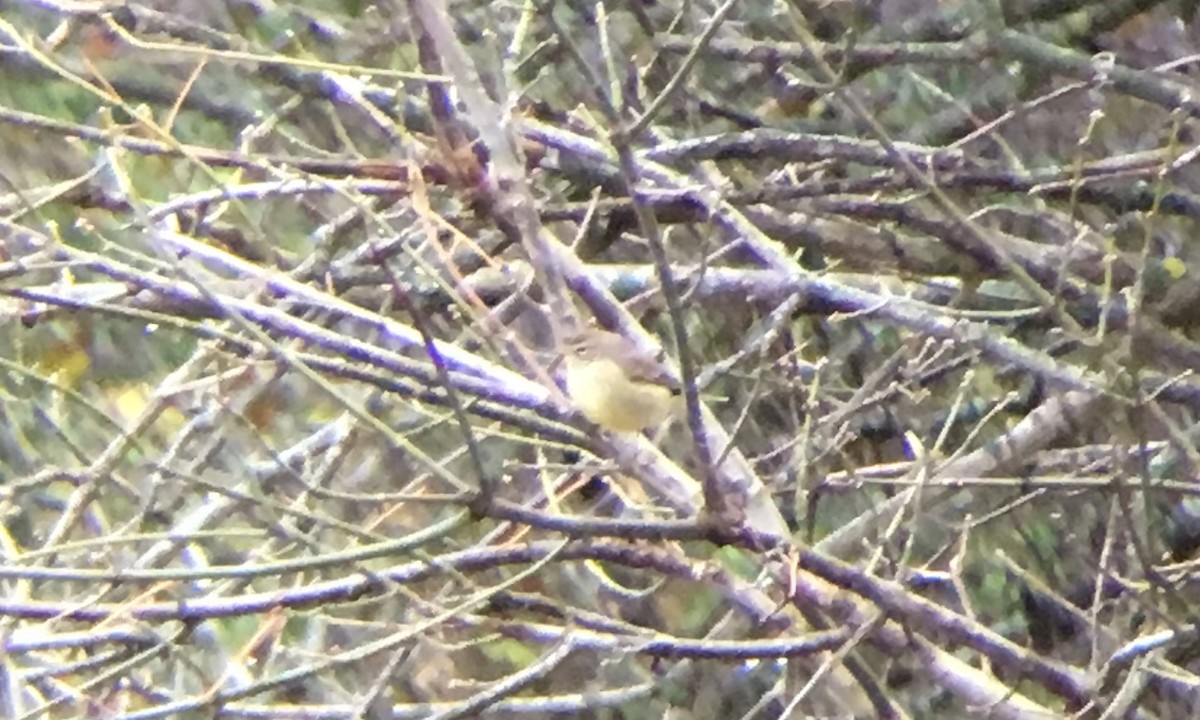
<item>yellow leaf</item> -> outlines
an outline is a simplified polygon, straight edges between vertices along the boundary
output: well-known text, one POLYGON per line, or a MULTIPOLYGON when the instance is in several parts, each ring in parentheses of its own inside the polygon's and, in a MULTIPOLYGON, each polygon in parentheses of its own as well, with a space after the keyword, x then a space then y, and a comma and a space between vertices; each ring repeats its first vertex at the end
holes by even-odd
POLYGON ((1171 277, 1176 280, 1182 277, 1186 274, 1187 270, 1186 264, 1180 259, 1176 257, 1168 257, 1163 260, 1162 266, 1171 277))
POLYGON ((55 381, 65 387, 74 388, 90 367, 90 358, 85 348, 79 343, 73 341, 53 341, 38 358, 38 367, 48 375, 53 377, 55 381))

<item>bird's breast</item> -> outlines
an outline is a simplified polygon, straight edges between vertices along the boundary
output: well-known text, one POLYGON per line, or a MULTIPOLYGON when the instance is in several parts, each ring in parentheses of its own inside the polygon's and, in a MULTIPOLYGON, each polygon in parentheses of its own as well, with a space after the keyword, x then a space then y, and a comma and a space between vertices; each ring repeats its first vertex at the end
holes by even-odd
POLYGON ((579 410, 591 421, 607 429, 619 432, 635 432, 662 422, 668 416, 673 397, 668 388, 649 383, 632 381, 621 367, 609 360, 585 361, 570 357, 566 364, 566 384, 568 393, 579 410))

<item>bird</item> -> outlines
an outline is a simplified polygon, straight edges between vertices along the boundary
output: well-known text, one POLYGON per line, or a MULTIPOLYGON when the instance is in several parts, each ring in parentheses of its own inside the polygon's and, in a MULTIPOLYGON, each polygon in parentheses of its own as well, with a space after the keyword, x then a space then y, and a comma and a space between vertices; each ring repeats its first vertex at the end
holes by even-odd
POLYGON ((660 424, 673 413, 679 391, 677 383, 664 368, 656 356, 622 335, 594 327, 587 327, 569 336, 563 344, 567 394, 586 418, 605 429, 620 433, 634 433, 660 424))

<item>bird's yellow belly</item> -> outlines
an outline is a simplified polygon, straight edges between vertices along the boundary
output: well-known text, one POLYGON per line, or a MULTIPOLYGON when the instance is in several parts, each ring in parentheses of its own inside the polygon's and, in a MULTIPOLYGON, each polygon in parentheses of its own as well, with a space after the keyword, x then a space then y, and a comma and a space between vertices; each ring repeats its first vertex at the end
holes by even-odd
POLYGON ((567 391, 578 408, 589 420, 609 430, 620 432, 636 432, 664 421, 670 413, 673 397, 669 389, 652 383, 632 381, 620 367, 608 360, 588 361, 582 362, 572 359, 567 362, 566 383, 567 391))

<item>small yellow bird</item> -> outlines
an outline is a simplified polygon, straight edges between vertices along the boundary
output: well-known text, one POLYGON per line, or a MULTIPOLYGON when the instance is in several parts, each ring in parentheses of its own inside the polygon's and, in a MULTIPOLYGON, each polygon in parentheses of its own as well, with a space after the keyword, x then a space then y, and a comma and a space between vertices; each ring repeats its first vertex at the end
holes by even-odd
POLYGON ((586 328, 564 342, 567 392, 578 408, 588 419, 606 429, 620 433, 636 432, 660 424, 672 414, 679 392, 676 383, 666 372, 656 357, 622 335, 595 328, 586 328))

